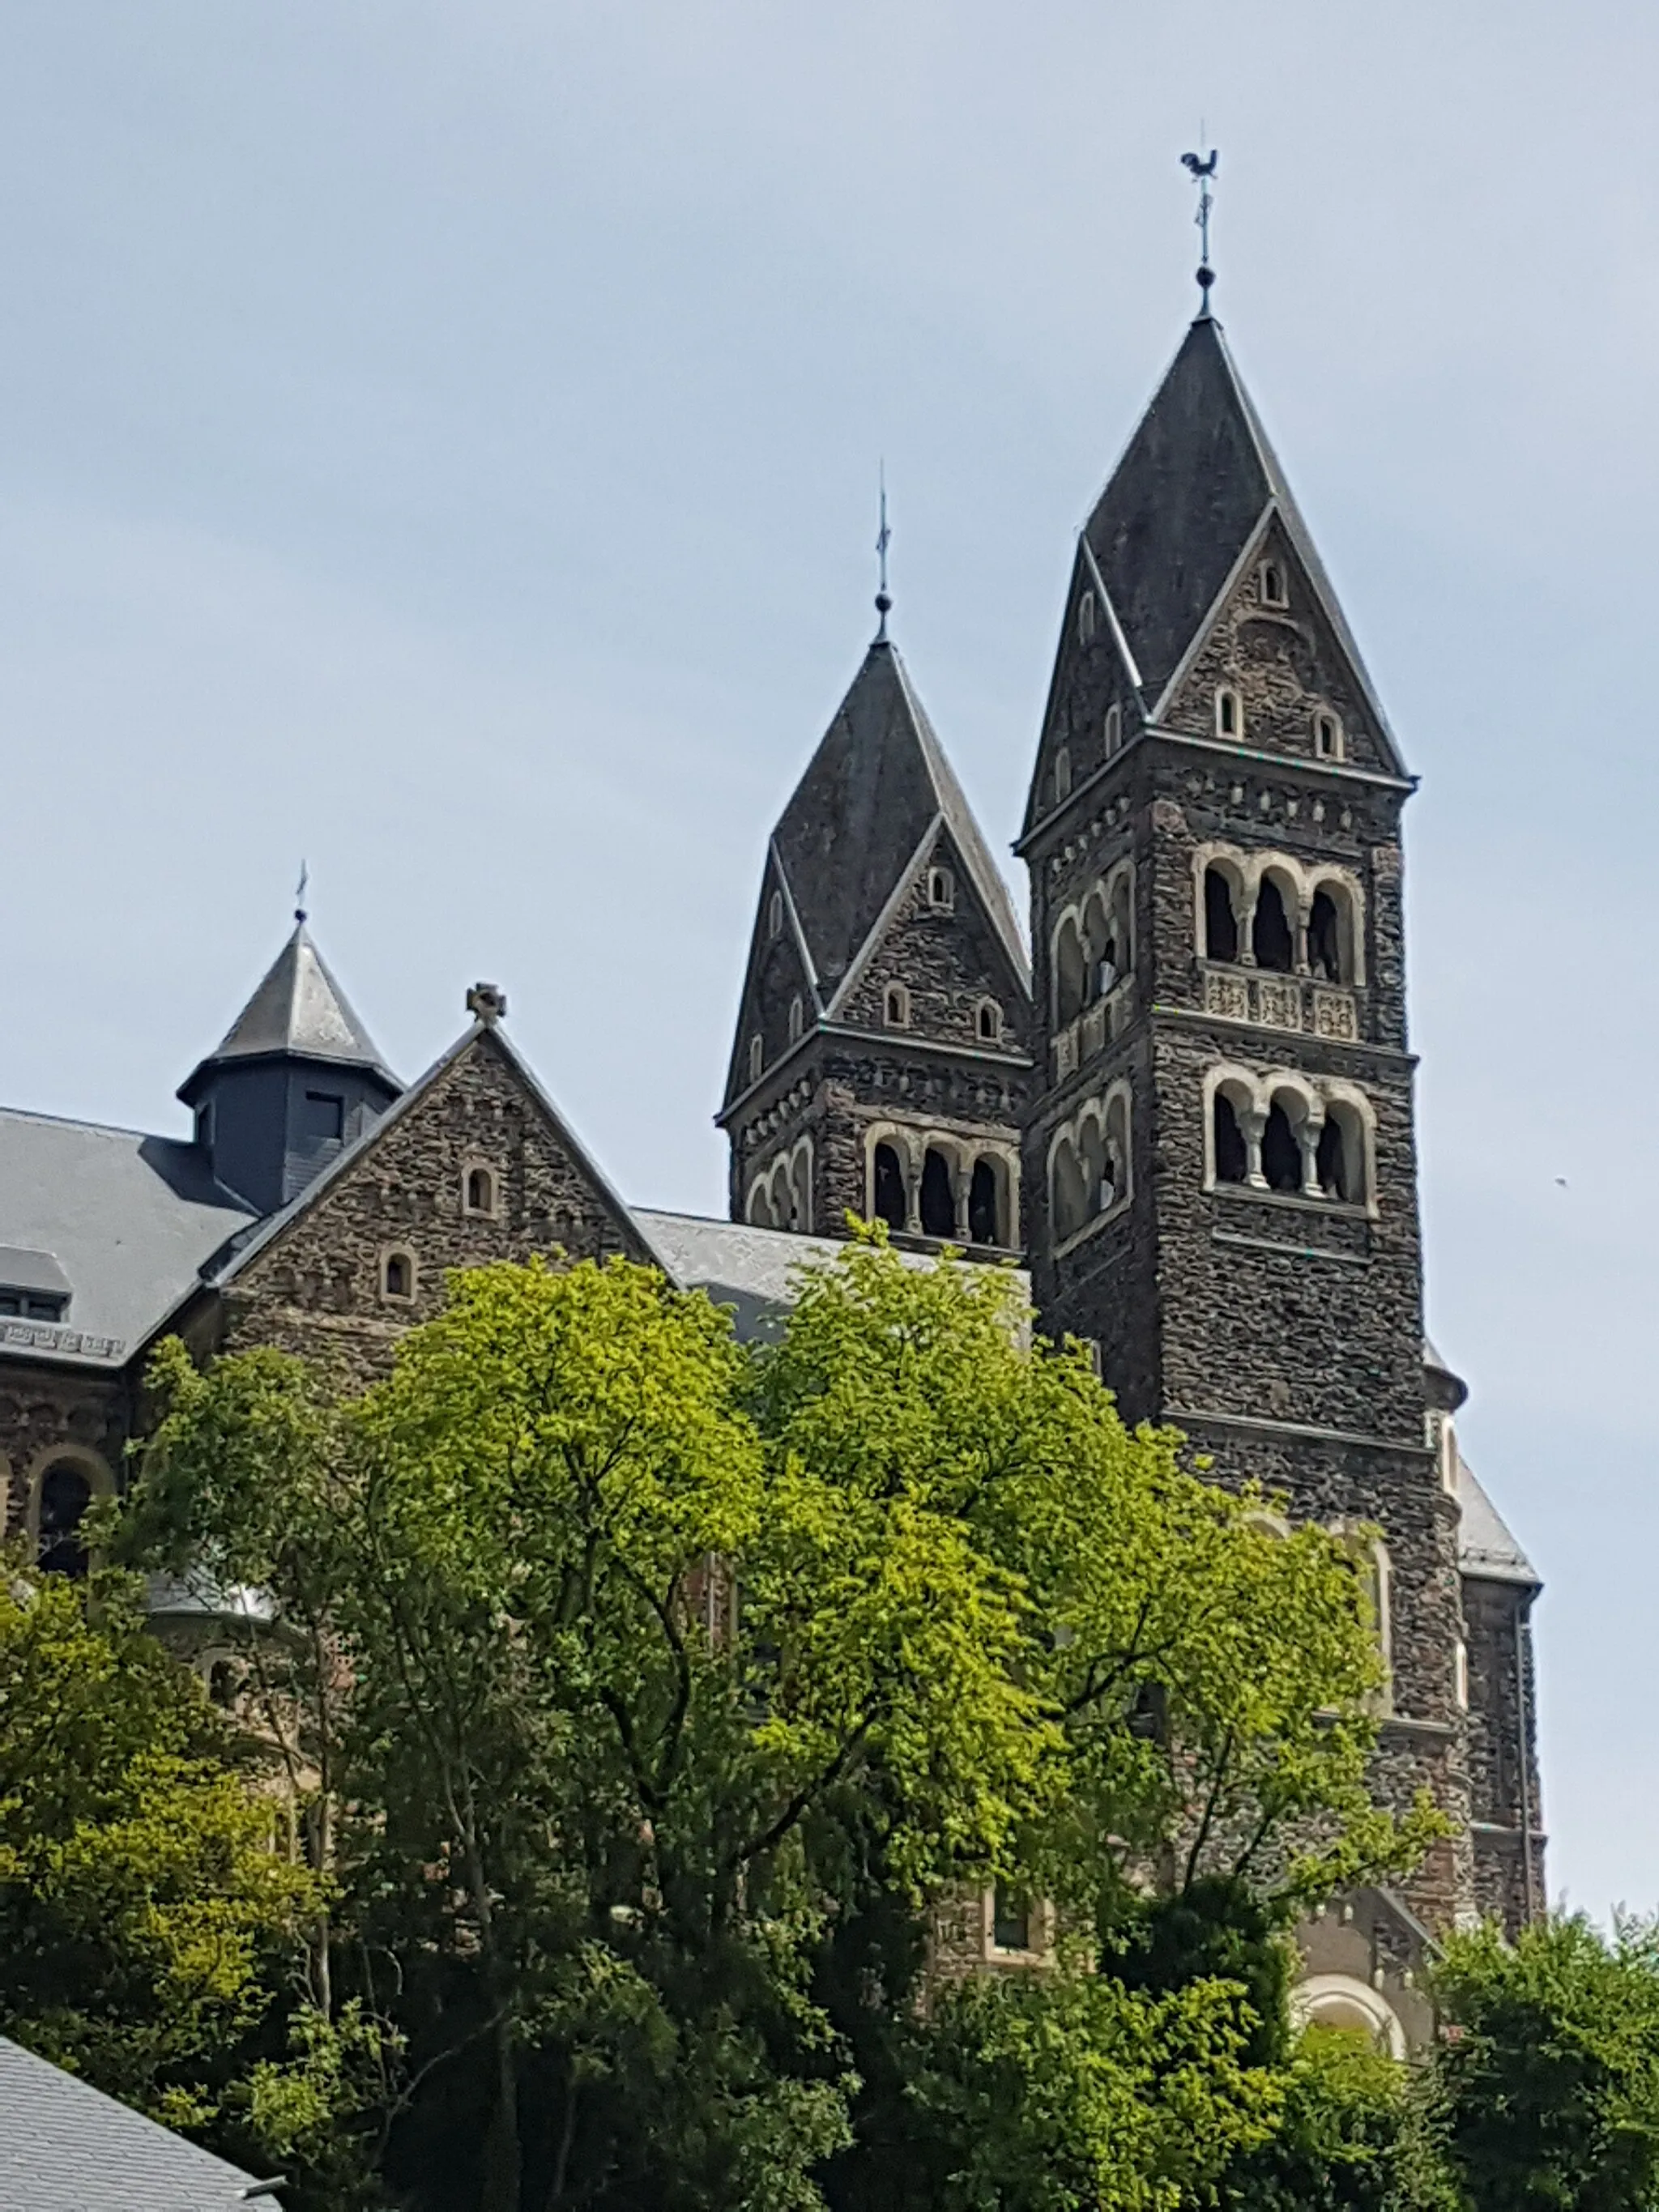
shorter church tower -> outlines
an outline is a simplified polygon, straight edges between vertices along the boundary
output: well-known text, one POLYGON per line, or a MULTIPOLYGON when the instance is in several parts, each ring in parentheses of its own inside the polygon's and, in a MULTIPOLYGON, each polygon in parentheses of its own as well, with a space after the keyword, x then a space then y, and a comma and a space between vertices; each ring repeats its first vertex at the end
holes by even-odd
POLYGON ((955 1243, 988 1255, 1021 1249, 1020 1144, 1032 1074, 1030 971, 1018 924, 1002 879, 885 627, 882 628, 770 838, 720 1124, 731 1138, 730 1211, 734 1220, 832 1236, 843 1234, 848 1214, 884 1219, 896 1237, 911 1243, 955 1243))

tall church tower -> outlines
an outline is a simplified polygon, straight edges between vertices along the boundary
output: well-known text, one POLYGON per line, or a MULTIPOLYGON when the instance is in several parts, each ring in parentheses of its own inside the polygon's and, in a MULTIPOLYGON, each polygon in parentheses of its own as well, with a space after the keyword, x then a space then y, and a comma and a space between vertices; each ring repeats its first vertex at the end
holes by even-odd
POLYGON ((1176 1424, 1230 1485, 1253 1480, 1286 1494, 1296 1516, 1382 1528, 1373 1571, 1393 1679, 1378 1778, 1396 1803, 1425 1785, 1460 1825, 1411 1887, 1411 1908, 1432 1927, 1450 1925, 1475 1895, 1469 1821, 1468 1664, 1459 1581, 1455 1455, 1440 1451, 1425 1376, 1413 1087, 1404 994, 1400 817, 1413 787, 1331 586, 1222 338, 1207 312, 1193 325, 1080 537, 1019 851, 1030 863, 1039 1076, 1023 1153, 1034 1291, 1046 1329, 1091 1340, 1127 1417, 1176 1424))
POLYGON ((733 1219, 836 1237, 849 1213, 884 1219, 898 1240, 922 1246, 949 1241, 990 1255, 1021 1247, 1020 1142, 1033 1073, 1028 961, 1004 883, 891 640, 882 627, 773 833, 765 865, 720 1122, 731 1139, 730 1208, 733 1219))

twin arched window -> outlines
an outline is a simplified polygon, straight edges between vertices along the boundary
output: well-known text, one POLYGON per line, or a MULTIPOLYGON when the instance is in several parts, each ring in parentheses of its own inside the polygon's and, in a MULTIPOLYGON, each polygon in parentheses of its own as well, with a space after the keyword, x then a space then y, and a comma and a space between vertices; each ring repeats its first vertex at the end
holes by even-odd
POLYGON ((812 1227, 812 1179, 813 1150, 811 1136, 803 1136, 788 1152, 772 1161, 756 1178, 750 1187, 745 1211, 748 1220, 757 1225, 809 1233, 812 1227))
POLYGON ((1130 1102, 1127 1086, 1117 1085, 1102 1100, 1091 1101, 1051 1139, 1048 1164, 1049 1206, 1052 1235, 1062 1245, 1118 1210, 1130 1197, 1130 1102))
POLYGON ((1363 1204, 1368 1197, 1367 1135, 1364 1115, 1350 1098, 1316 1098, 1304 1089, 1283 1082, 1267 1091, 1242 1077, 1224 1077, 1214 1088, 1210 1109, 1212 1182, 1347 1206, 1363 1204))
POLYGON ((877 1142, 870 1154, 869 1207, 872 1218, 882 1219, 892 1231, 998 1249, 1011 1249, 1011 1208, 1006 1164, 994 1155, 981 1153, 975 1157, 940 1139, 921 1146, 919 1159, 912 1148, 890 1139, 877 1142))
POLYGON ((1079 908, 1063 914, 1054 937, 1052 981, 1055 1027, 1063 1028, 1095 1000, 1106 998, 1131 968, 1133 955, 1133 875, 1128 867, 1121 866, 1107 880, 1092 887, 1079 908))
POLYGON ((1349 884, 1334 877, 1313 878, 1294 862, 1275 859, 1251 863, 1229 859, 1209 862, 1203 877, 1203 944, 1205 957, 1214 963, 1236 963, 1248 947, 1249 963, 1266 972, 1307 974, 1330 983, 1352 984, 1359 980, 1358 938, 1355 896, 1349 884))

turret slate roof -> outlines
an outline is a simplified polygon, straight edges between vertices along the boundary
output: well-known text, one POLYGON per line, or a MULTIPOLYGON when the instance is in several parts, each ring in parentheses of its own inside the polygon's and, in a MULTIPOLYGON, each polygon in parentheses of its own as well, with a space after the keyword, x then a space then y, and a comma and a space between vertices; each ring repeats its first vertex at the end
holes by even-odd
POLYGON ((187 1103, 206 1068, 231 1060, 284 1054, 367 1067, 381 1076, 394 1090, 398 1087, 363 1024, 331 972, 301 920, 221 1043, 199 1066, 179 1092, 187 1103))
POLYGON ((1204 316, 1194 321, 1085 525, 1085 535, 1138 672, 1147 711, 1156 715, 1171 679, 1196 641, 1236 565, 1273 513, 1283 524, 1358 682, 1379 736, 1392 753, 1386 718, 1282 469, 1228 351, 1219 322, 1204 316))
POLYGON ((894 645, 879 639, 872 647, 777 824, 773 848, 827 1000, 854 963, 931 829, 942 823, 957 850, 1018 975, 1026 977, 1030 965, 1006 884, 894 645))

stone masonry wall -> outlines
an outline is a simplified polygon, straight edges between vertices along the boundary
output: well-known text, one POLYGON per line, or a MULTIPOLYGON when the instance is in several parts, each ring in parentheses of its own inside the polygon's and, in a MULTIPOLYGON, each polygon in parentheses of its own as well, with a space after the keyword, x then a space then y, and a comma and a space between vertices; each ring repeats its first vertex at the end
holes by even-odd
POLYGON ((265 1343, 330 1363, 348 1376, 365 1380, 384 1367, 402 1330, 440 1310, 447 1270, 503 1260, 648 1255, 631 1220, 614 1210, 491 1032, 482 1031, 342 1174, 246 1265, 226 1291, 226 1346, 265 1343), (474 1165, 488 1168, 495 1176, 498 1206, 494 1216, 471 1215, 463 1203, 465 1175, 474 1165), (392 1298, 381 1287, 384 1259, 396 1249, 415 1263, 413 1297, 392 1298))

